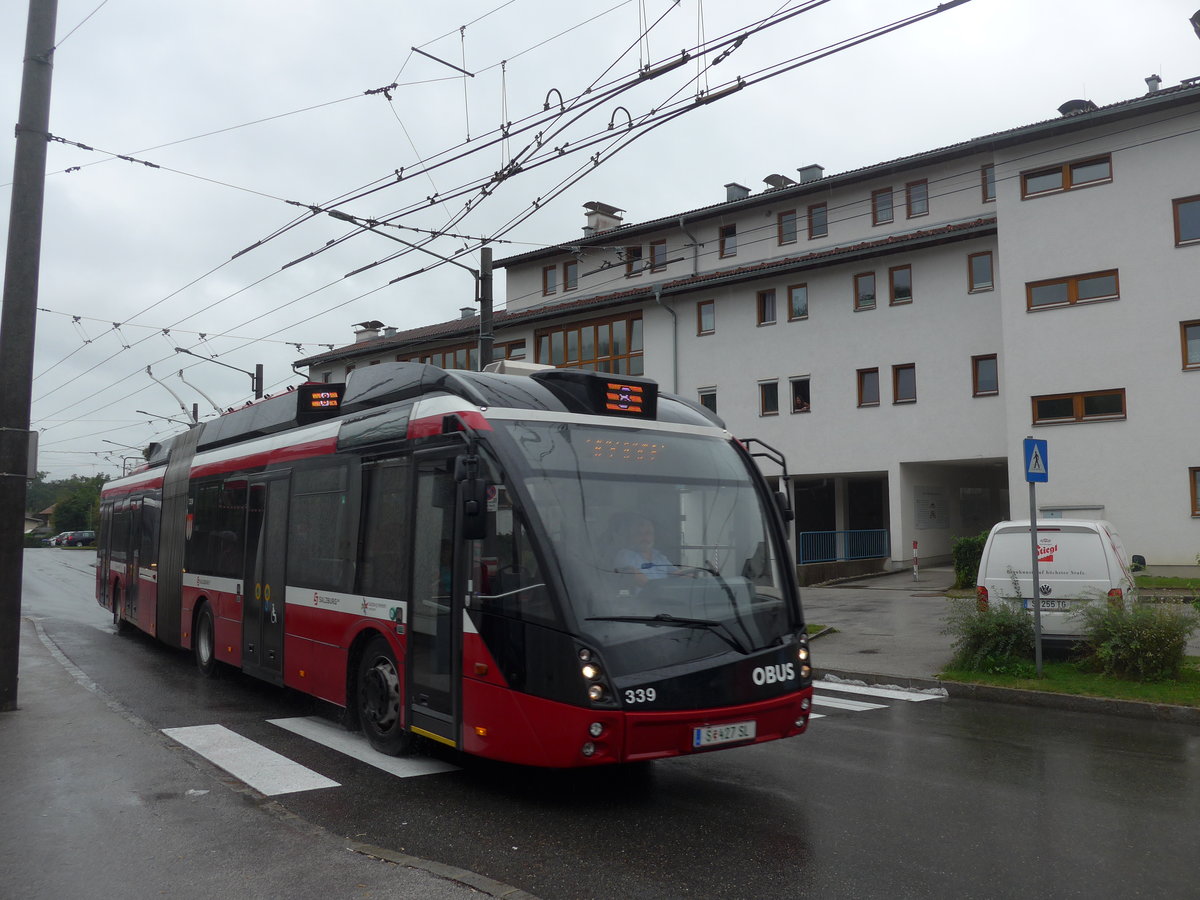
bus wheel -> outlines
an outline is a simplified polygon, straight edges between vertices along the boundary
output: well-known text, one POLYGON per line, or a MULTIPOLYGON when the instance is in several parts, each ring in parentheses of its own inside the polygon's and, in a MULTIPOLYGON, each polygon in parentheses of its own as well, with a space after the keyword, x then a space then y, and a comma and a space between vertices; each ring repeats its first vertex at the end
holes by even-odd
POLYGON ((357 704, 362 728, 372 747, 382 753, 394 756, 408 752, 412 742, 412 735, 402 728, 400 720, 400 678, 394 654, 385 638, 378 635, 369 641, 360 660, 357 676, 357 704))
POLYGON ((219 675, 219 664, 215 657, 215 626, 211 606, 205 603, 201 607, 196 619, 195 627, 193 633, 193 650, 197 667, 204 676, 211 678, 219 675))
POLYGON ((130 627, 129 623, 122 617, 123 599, 123 592, 119 584, 114 583, 111 594, 112 602, 113 622, 115 630, 118 635, 124 635, 129 633, 130 627))

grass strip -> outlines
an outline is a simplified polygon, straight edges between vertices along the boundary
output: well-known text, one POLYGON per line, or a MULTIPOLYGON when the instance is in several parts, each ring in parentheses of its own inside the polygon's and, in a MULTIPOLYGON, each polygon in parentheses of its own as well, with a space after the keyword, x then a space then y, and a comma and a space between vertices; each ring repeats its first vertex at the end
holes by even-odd
POLYGON ((1067 661, 1043 661, 1043 679, 1018 677, 948 668, 939 673, 942 679, 960 682, 1063 694, 1195 707, 1200 707, 1200 657, 1189 655, 1179 679, 1172 681, 1150 682, 1134 682, 1115 679, 1101 674, 1083 670, 1078 663, 1067 661))

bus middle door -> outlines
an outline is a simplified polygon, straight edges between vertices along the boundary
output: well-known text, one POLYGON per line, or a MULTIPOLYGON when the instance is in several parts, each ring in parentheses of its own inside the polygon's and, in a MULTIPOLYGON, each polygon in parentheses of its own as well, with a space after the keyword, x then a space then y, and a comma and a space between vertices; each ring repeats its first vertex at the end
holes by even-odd
POLYGON ((454 476, 454 456, 442 454, 417 457, 410 621, 408 640, 408 688, 409 724, 412 731, 453 747, 459 746, 459 659, 461 652, 461 599, 464 570, 456 528, 457 485, 454 476))
POLYGON ((286 581, 286 559, 290 472, 251 477, 248 487, 243 593, 243 669, 249 673, 277 684, 283 684, 283 645, 286 581))

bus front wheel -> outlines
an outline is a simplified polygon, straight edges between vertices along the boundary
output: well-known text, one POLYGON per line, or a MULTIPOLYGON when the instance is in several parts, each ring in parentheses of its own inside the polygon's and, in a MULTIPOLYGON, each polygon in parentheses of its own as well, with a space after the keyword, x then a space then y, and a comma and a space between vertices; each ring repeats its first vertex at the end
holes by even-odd
POLYGON ((215 625, 211 606, 206 603, 201 606, 197 616, 193 636, 193 651, 198 670, 206 677, 212 678, 219 674, 219 664, 215 656, 215 625))
POLYGON ((362 728, 372 747, 382 753, 394 756, 406 753, 411 749, 412 735, 402 728, 400 713, 400 676, 395 657, 390 645, 384 637, 377 635, 369 641, 359 662, 356 685, 357 707, 362 728))

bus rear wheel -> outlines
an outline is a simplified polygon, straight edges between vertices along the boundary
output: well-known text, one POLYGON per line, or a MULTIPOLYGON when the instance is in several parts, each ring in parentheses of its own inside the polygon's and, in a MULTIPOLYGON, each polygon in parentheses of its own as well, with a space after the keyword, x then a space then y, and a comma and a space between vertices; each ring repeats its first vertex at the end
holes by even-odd
POLYGON ((193 635, 193 650, 197 668, 204 676, 209 678, 216 677, 219 673, 219 664, 215 656, 215 624, 211 606, 206 603, 201 606, 197 615, 193 635))
POLYGON ((117 635, 123 635, 128 634, 130 630, 130 624, 122 617, 123 601, 123 591, 121 587, 118 583, 114 583, 112 587, 111 596, 114 628, 117 635))
POLYGON ((394 756, 405 754, 411 749, 412 735, 402 728, 400 713, 401 694, 400 689, 400 676, 395 657, 390 645, 384 637, 377 635, 368 642, 359 663, 356 682, 356 699, 361 726, 372 747, 382 753, 394 756))

